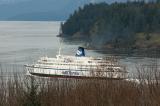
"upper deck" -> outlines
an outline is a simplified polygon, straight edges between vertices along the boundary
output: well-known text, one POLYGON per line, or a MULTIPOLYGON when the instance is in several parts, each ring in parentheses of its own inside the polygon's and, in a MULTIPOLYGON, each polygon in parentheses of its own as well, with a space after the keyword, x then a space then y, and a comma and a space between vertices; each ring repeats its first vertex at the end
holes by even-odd
POLYGON ((86 65, 93 66, 99 66, 97 65, 102 66, 107 66, 105 65, 111 66, 115 66, 118 64, 114 61, 112 61, 105 59, 101 58, 85 57, 68 56, 67 55, 65 56, 66 55, 57 55, 56 58, 42 57, 38 60, 37 64, 42 65, 70 65, 75 66, 73 65, 80 66, 86 65))

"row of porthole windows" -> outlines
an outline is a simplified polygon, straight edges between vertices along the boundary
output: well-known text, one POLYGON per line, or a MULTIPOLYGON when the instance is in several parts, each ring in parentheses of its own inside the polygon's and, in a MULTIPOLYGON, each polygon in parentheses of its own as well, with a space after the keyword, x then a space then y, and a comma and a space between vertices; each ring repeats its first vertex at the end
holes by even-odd
POLYGON ((78 66, 85 67, 89 67, 98 66, 96 65, 85 65, 73 64, 61 64, 55 63, 57 64, 53 63, 38 63, 41 65, 45 65, 43 64, 48 65, 65 65, 78 66))

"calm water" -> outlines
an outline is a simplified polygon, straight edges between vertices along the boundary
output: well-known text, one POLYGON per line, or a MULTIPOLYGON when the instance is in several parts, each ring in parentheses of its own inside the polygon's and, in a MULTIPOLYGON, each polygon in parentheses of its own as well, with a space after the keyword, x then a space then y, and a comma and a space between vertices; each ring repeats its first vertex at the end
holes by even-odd
MULTIPOLYGON (((78 46, 79 45, 68 44, 61 42, 61 40, 57 37, 55 36, 59 33, 60 22, 43 22, 35 21, 37 22, 31 21, 19 21, 21 22, 15 21, 1 21, 0 24, 0 61, 1 67, 6 68, 2 70, 17 70, 17 68, 21 67, 21 69, 17 72, 23 72, 23 65, 25 64, 29 64, 34 62, 40 57, 46 55, 50 57, 54 57, 57 53, 58 49, 61 43, 62 47, 62 54, 75 55, 75 52, 78 46)), ((155 59, 144 57, 136 57, 120 56, 120 63, 126 66, 128 70, 134 72, 135 70, 135 66, 142 64, 150 64, 155 61, 153 60, 155 59)), ((92 50, 87 50, 86 52, 88 56, 96 56, 113 55, 111 54, 101 54, 96 52, 92 50)), ((159 58, 158 61, 159 63, 159 58)))

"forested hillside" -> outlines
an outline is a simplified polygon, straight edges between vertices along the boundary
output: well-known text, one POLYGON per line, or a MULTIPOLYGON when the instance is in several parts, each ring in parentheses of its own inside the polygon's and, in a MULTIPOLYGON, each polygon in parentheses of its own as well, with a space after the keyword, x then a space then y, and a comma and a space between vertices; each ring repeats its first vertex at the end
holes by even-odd
POLYGON ((63 35, 61 36, 84 40, 90 44, 90 46, 98 47, 119 48, 156 48, 160 47, 160 3, 155 1, 150 2, 138 1, 140 2, 134 2, 119 3, 107 4, 108 3, 90 4, 86 5, 82 8, 80 8, 71 15, 70 16, 68 20, 63 24, 62 25, 62 29, 63 35))

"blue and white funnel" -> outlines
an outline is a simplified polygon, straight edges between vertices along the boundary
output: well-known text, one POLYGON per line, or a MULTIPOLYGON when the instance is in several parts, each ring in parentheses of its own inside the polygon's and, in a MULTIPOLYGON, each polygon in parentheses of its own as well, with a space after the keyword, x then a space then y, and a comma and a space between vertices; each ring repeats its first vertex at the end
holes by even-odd
POLYGON ((76 55, 78 57, 85 56, 85 52, 83 47, 78 47, 78 49, 76 55))

